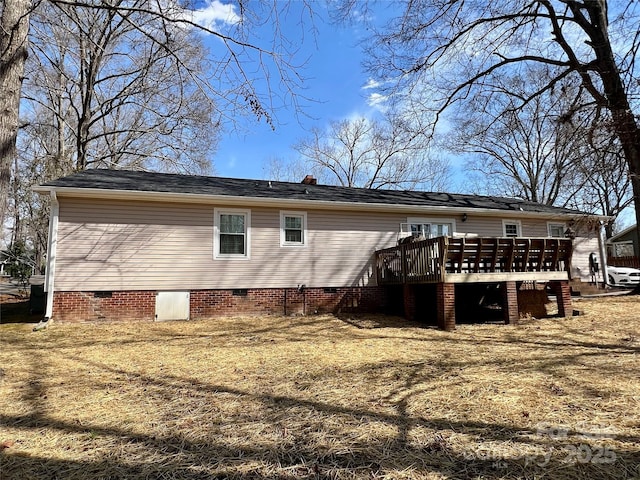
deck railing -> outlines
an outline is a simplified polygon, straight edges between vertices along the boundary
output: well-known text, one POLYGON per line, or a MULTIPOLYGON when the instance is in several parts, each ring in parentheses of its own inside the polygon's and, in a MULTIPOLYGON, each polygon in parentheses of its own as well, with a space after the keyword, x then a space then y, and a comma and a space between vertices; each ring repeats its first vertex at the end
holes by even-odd
POLYGON ((438 237, 404 244, 377 251, 375 257, 378 284, 429 283, 445 282, 447 274, 471 274, 536 272, 569 272, 572 252, 572 243, 570 239, 547 238, 488 238, 482 237, 464 238, 438 237))

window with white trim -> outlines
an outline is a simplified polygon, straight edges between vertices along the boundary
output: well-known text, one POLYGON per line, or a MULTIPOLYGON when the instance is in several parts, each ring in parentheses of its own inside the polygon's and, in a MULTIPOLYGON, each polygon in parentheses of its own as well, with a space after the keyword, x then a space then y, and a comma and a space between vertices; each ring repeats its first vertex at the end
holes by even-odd
POLYGON ((281 246, 302 246, 306 245, 307 239, 306 224, 307 226, 307 218, 305 212, 293 212, 281 211, 280 220, 281 242, 281 246))
POLYGON ((565 238, 565 231, 568 229, 564 223, 554 223, 548 222, 548 236, 554 238, 565 238))
POLYGON ((413 236, 422 236, 426 238, 432 238, 442 236, 450 236, 453 234, 455 227, 455 221, 452 219, 437 219, 415 218, 407 218, 407 223, 401 224, 401 233, 405 234, 409 234, 413 236))
POLYGON ((503 220, 503 237, 518 237, 522 236, 521 233, 521 225, 520 221, 514 220, 503 220))
POLYGON ((250 242, 249 243, 250 229, 250 211, 233 209, 215 209, 214 214, 214 258, 246 259, 249 258, 250 242))

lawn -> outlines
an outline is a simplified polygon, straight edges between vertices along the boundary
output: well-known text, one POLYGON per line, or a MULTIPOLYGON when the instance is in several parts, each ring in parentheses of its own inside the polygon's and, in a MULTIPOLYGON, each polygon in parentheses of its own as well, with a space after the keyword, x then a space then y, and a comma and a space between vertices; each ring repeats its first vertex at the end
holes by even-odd
POLYGON ((0 479, 171 479, 175 478, 328 479, 468 479, 529 478, 622 479, 640 477, 640 298, 627 296, 578 301, 583 316, 565 319, 529 320, 518 325, 464 325, 449 333, 387 317, 338 318, 331 316, 226 318, 189 322, 58 325, 36 333, 26 324, 1 324, 0 329, 0 479))

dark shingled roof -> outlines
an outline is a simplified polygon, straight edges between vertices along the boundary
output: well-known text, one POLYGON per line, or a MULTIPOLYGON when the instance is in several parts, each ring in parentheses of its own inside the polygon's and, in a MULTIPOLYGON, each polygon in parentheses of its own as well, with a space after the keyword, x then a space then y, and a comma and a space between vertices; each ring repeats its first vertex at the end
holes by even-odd
POLYGON ((454 207, 470 209, 488 209, 556 214, 584 215, 586 213, 575 210, 548 206, 518 199, 500 197, 413 191, 370 189, 271 181, 157 173, 135 171, 94 169, 80 172, 44 184, 42 187, 77 188, 130 191, 139 192, 157 192, 278 199, 369 204, 410 205, 425 207, 454 207))

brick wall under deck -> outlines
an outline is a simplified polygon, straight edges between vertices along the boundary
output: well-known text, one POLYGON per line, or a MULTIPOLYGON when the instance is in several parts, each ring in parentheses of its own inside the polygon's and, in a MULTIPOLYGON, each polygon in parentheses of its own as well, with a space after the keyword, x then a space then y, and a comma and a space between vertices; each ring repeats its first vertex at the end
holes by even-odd
POLYGON ((232 290, 191 290, 191 319, 205 318, 222 315, 249 314, 275 314, 280 315, 330 313, 362 313, 379 311, 387 305, 386 289, 382 287, 341 287, 337 288, 305 288, 299 292, 297 288, 277 289, 246 289, 246 295, 234 295, 232 290))
MULTIPOLYGON (((305 288, 299 292, 297 288, 277 289, 248 289, 244 292, 229 290, 191 290, 190 295, 190 319, 202 319, 217 316, 248 314, 252 315, 271 314, 281 315, 327 313, 357 313, 378 312, 386 308, 388 303, 387 290, 383 287, 339 287, 335 288, 305 288)), ((155 291, 115 291, 111 292, 54 292, 53 319, 57 321, 75 322, 82 321, 152 321, 155 317, 155 291)))

